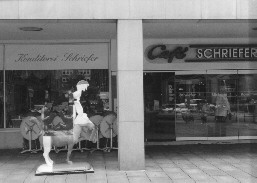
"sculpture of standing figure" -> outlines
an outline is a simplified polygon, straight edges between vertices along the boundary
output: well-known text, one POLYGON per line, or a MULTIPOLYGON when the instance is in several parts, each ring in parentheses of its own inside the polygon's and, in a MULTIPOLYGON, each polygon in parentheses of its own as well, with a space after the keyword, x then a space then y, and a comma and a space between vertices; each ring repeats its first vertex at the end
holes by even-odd
POLYGON ((83 112, 83 108, 80 102, 80 98, 82 93, 82 91, 84 91, 88 88, 89 84, 87 81, 83 80, 82 80, 77 83, 77 91, 73 92, 75 110, 75 115, 77 112, 77 116, 75 117, 73 131, 74 135, 74 139, 76 142, 79 138, 78 134, 79 135, 80 135, 82 130, 82 127, 86 127, 89 130, 93 130, 95 126, 94 125, 89 119, 86 113, 83 112))
MULTIPOLYGON (((86 90, 87 89, 89 85, 87 81, 82 80, 78 82, 77 86, 77 90, 73 94, 75 100, 74 103, 74 109, 76 109, 72 112, 76 115, 73 121, 73 132, 72 130, 67 132, 65 131, 52 131, 52 135, 45 135, 44 129, 42 126, 42 132, 39 138, 40 142, 44 149, 44 151, 43 155, 45 159, 46 164, 49 166, 53 166, 54 163, 49 156, 49 152, 50 152, 52 146, 60 147, 68 145, 67 159, 66 160, 68 164, 73 164, 70 160, 70 156, 73 149, 74 144, 75 144, 82 140, 89 140, 95 143, 97 140, 97 130, 94 125, 87 116, 87 114, 83 113, 83 109, 80 103, 80 99, 82 92, 86 90), (82 127, 85 133, 86 130, 86 132, 82 137, 82 127)), ((44 112, 42 112, 42 120, 44 120, 44 112)), ((34 117, 31 117, 31 120, 38 120, 34 117)))

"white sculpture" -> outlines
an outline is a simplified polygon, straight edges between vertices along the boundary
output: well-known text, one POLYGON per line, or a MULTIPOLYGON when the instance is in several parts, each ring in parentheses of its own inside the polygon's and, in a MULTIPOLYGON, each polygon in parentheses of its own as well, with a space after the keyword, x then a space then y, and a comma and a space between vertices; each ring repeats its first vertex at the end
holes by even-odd
MULTIPOLYGON (((48 166, 52 167, 54 163, 49 156, 50 151, 52 147, 52 146, 59 147, 68 146, 67 158, 66 160, 68 164, 73 164, 70 160, 70 156, 74 145, 75 144, 82 140, 89 140, 95 143, 97 139, 96 140, 96 135, 97 131, 94 124, 93 124, 87 116, 87 114, 83 112, 83 109, 80 102, 80 98, 83 90, 84 91, 87 89, 89 85, 87 81, 82 80, 77 83, 77 90, 73 94, 75 100, 74 103, 74 109, 76 109, 72 112, 75 113, 73 123, 73 131, 52 131, 53 136, 44 136, 44 132, 42 128, 42 134, 39 138, 40 142, 44 149, 44 153, 43 154, 45 161, 48 166), (83 133, 85 135, 81 136, 82 128, 87 131, 87 134, 83 133)), ((32 117, 34 121, 38 119, 32 117)), ((41 118, 44 119, 44 117, 41 118)))

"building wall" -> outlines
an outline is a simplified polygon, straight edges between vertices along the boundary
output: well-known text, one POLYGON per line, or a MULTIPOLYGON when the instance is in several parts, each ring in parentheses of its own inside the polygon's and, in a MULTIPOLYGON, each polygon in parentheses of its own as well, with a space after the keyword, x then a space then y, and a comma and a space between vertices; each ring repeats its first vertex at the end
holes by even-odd
POLYGON ((17 128, 15 129, 11 129, 5 130, 7 129, 1 129, 0 132, 0 149, 7 149, 22 148, 23 144, 23 138, 19 128, 18 130, 17 128))
POLYGON ((256 10, 257 6, 257 1, 253 0, 177 0, 121 0, 76 0, 38 0, 34 1, 28 0, 13 0, 11 1, 0 1, 0 19, 257 19, 257 14, 256 10))

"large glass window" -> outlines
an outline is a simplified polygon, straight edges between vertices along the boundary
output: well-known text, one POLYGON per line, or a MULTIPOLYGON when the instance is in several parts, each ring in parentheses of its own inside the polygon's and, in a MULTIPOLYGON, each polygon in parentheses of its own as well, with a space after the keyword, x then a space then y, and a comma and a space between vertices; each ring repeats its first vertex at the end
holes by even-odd
POLYGON ((174 83, 174 73, 170 72, 171 73, 159 72, 148 72, 144 74, 144 95, 145 111, 144 115, 145 119, 145 141, 160 141, 164 140, 169 141, 175 140, 175 106, 174 83))
POLYGON ((239 71, 238 84, 238 108, 237 117, 238 121, 239 135, 240 137, 245 136, 243 137, 252 136, 257 136, 257 74, 245 74, 247 73, 241 71, 240 73, 239 71))
POLYGON ((210 105, 210 108, 214 111, 208 118, 208 124, 207 122, 208 130, 208 136, 211 137, 238 136, 237 115, 237 100, 238 82, 237 84, 238 76, 235 71, 230 74, 228 70, 227 74, 206 74, 207 82, 207 101, 210 105))
MULTIPOLYGON (((37 113, 43 105, 47 105, 51 107, 51 110, 63 110, 68 112, 68 106, 71 99, 71 93, 76 90, 76 85, 79 80, 87 80, 91 86, 82 95, 81 100, 84 110, 89 116, 95 114, 101 113, 106 110, 109 110, 109 88, 108 69, 86 69, 80 70, 11 70, 5 71, 5 83, 6 89, 5 93, 6 99, 5 98, 6 116, 6 128, 18 127, 20 126, 21 118, 31 113, 37 113)), ((3 127, 3 122, 0 126, 3 127)))
POLYGON ((207 137, 207 128, 205 124, 205 120, 202 120, 204 115, 202 110, 203 106, 206 102, 206 82, 205 75, 201 74, 196 74, 192 75, 191 74, 187 75, 176 75, 176 137, 207 137))
POLYGON ((0 128, 4 128, 4 90, 3 75, 3 71, 0 71, 0 128))
MULTIPOLYGON (((176 71, 172 88, 169 84, 165 83, 165 78, 161 77, 161 73, 148 73, 144 75, 145 113, 145 120, 146 136, 155 135, 160 139, 163 139, 155 132, 162 131, 161 135, 174 136, 178 139, 191 140, 206 140, 222 138, 227 139, 250 139, 257 136, 257 72, 253 70, 208 70, 206 71, 176 71), (175 133, 170 131, 162 133, 169 128, 160 125, 154 126, 151 124, 156 124, 160 120, 157 117, 166 113, 175 117, 175 133), (174 93, 171 98, 176 100, 171 103, 167 102, 163 99, 170 99, 168 95, 164 91, 170 89, 174 89, 174 93), (167 103, 169 107, 155 108, 155 106, 163 106, 167 103)), ((171 75, 172 72, 164 74, 171 75)))

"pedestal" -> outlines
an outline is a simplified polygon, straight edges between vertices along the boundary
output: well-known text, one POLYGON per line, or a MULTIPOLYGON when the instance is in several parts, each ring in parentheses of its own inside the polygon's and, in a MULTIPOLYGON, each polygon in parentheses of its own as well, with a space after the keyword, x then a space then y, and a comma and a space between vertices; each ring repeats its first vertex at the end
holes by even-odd
POLYGON ((66 164, 68 163, 55 164, 52 166, 48 166, 47 164, 43 164, 38 167, 35 174, 36 176, 45 175, 58 174, 56 175, 67 174, 85 173, 94 173, 94 169, 93 168, 89 163, 85 162, 86 163, 80 163, 66 164))

